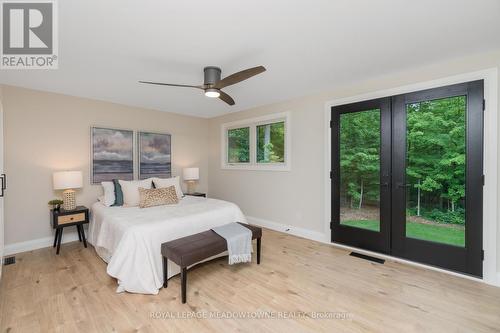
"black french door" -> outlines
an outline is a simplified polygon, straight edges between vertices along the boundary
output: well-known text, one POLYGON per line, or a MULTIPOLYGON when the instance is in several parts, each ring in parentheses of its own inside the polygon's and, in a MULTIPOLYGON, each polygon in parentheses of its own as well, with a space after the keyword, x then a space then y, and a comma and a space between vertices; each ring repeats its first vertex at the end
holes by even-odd
POLYGON ((482 276, 482 214, 483 158, 483 80, 333 107, 331 113, 332 141, 332 200, 331 204, 332 212, 332 241, 403 258, 477 276, 482 276))

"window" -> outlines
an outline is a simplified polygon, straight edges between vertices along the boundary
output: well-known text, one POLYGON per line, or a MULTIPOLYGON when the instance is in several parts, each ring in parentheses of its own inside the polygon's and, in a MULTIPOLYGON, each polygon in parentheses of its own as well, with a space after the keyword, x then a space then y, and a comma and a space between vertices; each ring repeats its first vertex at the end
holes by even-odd
POLYGON ((285 159, 285 121, 267 124, 257 126, 257 163, 284 163, 285 159))
POLYGON ((228 163, 250 163, 250 127, 245 127, 243 128, 228 129, 228 163))
POLYGON ((221 134, 222 168, 227 169, 266 170, 289 171, 291 163, 290 152, 290 117, 289 113, 281 113, 262 117, 244 120, 236 122, 223 124, 221 128, 221 134))

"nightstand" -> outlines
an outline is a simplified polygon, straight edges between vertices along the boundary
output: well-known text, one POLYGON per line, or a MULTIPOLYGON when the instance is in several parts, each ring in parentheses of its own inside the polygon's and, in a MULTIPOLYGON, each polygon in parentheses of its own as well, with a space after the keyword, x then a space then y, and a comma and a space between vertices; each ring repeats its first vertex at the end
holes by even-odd
POLYGON ((192 193, 185 193, 185 195, 193 196, 202 197, 206 197, 206 193, 194 192, 192 193))
POLYGON ((78 206, 73 210, 66 210, 62 209, 56 210, 51 210, 51 222, 54 229, 56 230, 53 248, 57 246, 56 254, 59 254, 62 237, 63 230, 65 227, 76 226, 80 242, 84 241, 83 242, 85 248, 87 248, 87 244, 84 231, 83 225, 89 222, 89 209, 84 206, 78 206))

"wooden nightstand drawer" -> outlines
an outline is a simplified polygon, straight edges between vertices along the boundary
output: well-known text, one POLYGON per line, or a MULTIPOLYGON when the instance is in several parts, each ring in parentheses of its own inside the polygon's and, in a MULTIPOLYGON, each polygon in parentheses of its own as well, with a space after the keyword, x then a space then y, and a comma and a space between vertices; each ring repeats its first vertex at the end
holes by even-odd
POLYGON ((62 215, 57 217, 57 224, 59 225, 71 223, 82 222, 86 220, 86 214, 84 213, 76 213, 78 214, 66 215, 62 215))

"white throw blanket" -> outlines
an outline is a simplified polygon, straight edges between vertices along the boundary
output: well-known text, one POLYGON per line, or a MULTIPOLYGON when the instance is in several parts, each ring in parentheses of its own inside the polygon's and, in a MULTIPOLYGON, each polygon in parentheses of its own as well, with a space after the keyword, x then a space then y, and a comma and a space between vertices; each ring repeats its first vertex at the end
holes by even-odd
MULTIPOLYGON (((161 206, 142 209, 135 207, 106 207, 100 203, 95 203, 92 207, 92 215, 89 233, 89 241, 94 245, 97 252, 108 264, 107 273, 118 279, 119 285, 117 291, 124 291, 147 294, 157 294, 163 283, 161 248, 161 243, 209 230, 214 227, 219 226, 236 221, 245 222, 245 218, 238 206, 231 202, 190 196, 186 196, 176 205, 161 206)), ((168 260, 168 272, 170 277, 179 273, 180 267, 168 260)))
POLYGON ((231 223, 218 227, 212 228, 212 230, 218 234, 226 240, 227 244, 228 253, 229 261, 229 265, 240 263, 251 262, 251 254, 252 246, 251 242, 252 238, 252 232, 247 228, 237 223, 231 223))

